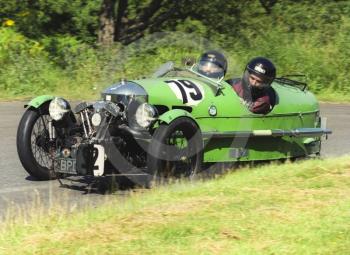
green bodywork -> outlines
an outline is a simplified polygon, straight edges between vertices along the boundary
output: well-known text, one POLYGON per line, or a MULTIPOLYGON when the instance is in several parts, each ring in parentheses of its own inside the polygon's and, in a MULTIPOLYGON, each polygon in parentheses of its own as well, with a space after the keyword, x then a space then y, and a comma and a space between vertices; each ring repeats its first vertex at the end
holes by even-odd
POLYGON ((168 124, 169 124, 175 119, 182 116, 191 118, 193 121, 194 119, 190 113, 188 111, 180 109, 172 109, 174 110, 170 110, 160 116, 159 116, 158 120, 162 121, 160 122, 164 122, 168 124))
MULTIPOLYGON (((278 159, 294 157, 299 157, 320 153, 322 132, 319 114, 319 105, 315 97, 311 92, 288 85, 274 82, 272 86, 276 94, 276 104, 269 114, 255 114, 249 111, 229 84, 224 81, 217 83, 185 71, 186 74, 178 74, 171 76, 131 81, 141 86, 147 94, 148 103, 159 109, 163 109, 153 127, 157 128, 160 123, 170 123, 180 117, 187 117, 192 119, 197 125, 202 133, 204 153, 204 162, 223 162, 278 159), (308 135, 309 130, 312 134, 308 135)), ((28 105, 37 108, 44 103, 55 98, 52 96, 44 95, 31 100, 28 105)), ((123 86, 122 83, 115 86, 123 86)))
MULTIPOLYGON (((295 137, 287 135, 276 137, 271 136, 239 137, 231 133, 238 132, 245 132, 268 133, 272 130, 282 130, 286 131, 303 128, 319 128, 319 104, 312 93, 289 85, 276 83, 271 84, 276 93, 277 102, 271 112, 265 115, 252 113, 242 104, 240 99, 230 85, 224 81, 220 83, 222 89, 218 91, 217 87, 207 80, 200 77, 165 77, 161 78, 138 80, 134 82, 142 86, 148 94, 148 104, 166 106, 170 110, 162 114, 159 119, 169 124, 173 120, 181 116, 185 116, 194 119, 203 134, 204 162, 222 162, 275 159, 304 156, 313 153, 320 153, 320 137, 295 137), (184 80, 193 82, 202 92, 202 99, 197 102, 184 104, 177 87, 168 84, 174 81, 184 80), (227 132, 232 134, 227 137, 219 137, 215 135, 227 132), (216 108, 216 114, 209 115, 209 108, 216 108)), ((195 89, 189 88, 186 93, 196 93, 195 89)))
POLYGON ((25 105, 25 107, 32 106, 30 107, 38 108, 43 104, 46 102, 51 101, 54 97, 55 96, 47 95, 42 95, 37 97, 36 97, 29 102, 29 103, 25 105))

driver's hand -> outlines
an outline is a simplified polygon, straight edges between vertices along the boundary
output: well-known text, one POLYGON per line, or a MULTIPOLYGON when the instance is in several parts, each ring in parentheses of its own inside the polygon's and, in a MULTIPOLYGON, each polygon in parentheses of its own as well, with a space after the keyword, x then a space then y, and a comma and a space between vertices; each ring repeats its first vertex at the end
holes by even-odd
POLYGON ((248 108, 250 108, 253 104, 253 102, 248 102, 250 101, 245 100, 242 98, 240 98, 240 100, 241 104, 247 107, 248 108))

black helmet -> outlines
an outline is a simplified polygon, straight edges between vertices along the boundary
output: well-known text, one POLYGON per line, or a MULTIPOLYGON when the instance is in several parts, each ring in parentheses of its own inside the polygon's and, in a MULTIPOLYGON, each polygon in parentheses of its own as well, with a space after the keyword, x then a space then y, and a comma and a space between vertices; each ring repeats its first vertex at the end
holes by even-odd
POLYGON ((276 75, 276 69, 274 65, 269 59, 262 57, 256 57, 249 61, 249 62, 246 67, 246 71, 250 74, 254 74, 263 80, 263 87, 270 86, 273 80, 275 79, 276 75))
POLYGON ((224 55, 218 51, 212 50, 208 51, 201 55, 198 66, 198 72, 208 77, 213 78, 220 78, 225 76, 227 68, 227 61, 224 55))

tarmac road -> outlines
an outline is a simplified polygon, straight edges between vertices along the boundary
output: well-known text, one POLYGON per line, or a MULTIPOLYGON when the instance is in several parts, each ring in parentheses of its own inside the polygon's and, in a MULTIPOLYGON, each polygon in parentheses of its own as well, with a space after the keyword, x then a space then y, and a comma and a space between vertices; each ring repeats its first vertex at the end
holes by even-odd
MULTIPOLYGON (((19 121, 24 111, 23 102, 2 102, 0 105, 0 149, 0 218, 6 215, 15 215, 18 208, 27 208, 26 210, 37 206, 37 204, 44 204, 48 206, 55 205, 58 201, 67 208, 71 209, 88 204, 96 205, 110 197, 109 195, 104 195, 100 192, 91 192, 85 188, 85 183, 79 183, 79 181, 64 181, 76 188, 71 189, 60 187, 57 180, 51 181, 36 181, 29 177, 22 167, 17 155, 16 148, 16 134, 19 121)), ((350 121, 350 104, 335 104, 325 103, 321 105, 321 115, 327 118, 327 127, 332 129, 333 133, 328 140, 324 141, 322 149, 322 156, 327 157, 339 156, 350 153, 350 141, 349 137, 350 121)), ((124 191, 118 191, 113 194, 124 195, 124 191)))

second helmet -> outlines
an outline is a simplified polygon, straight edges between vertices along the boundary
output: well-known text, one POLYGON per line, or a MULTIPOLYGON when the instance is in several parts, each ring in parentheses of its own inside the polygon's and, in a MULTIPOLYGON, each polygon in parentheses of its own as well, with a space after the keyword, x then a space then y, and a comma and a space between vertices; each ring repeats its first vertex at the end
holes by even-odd
POLYGON ((217 51, 213 50, 206 52, 202 54, 199 60, 198 68, 198 72, 208 77, 213 78, 220 78, 225 76, 227 69, 227 61, 224 55, 221 53, 217 51))

